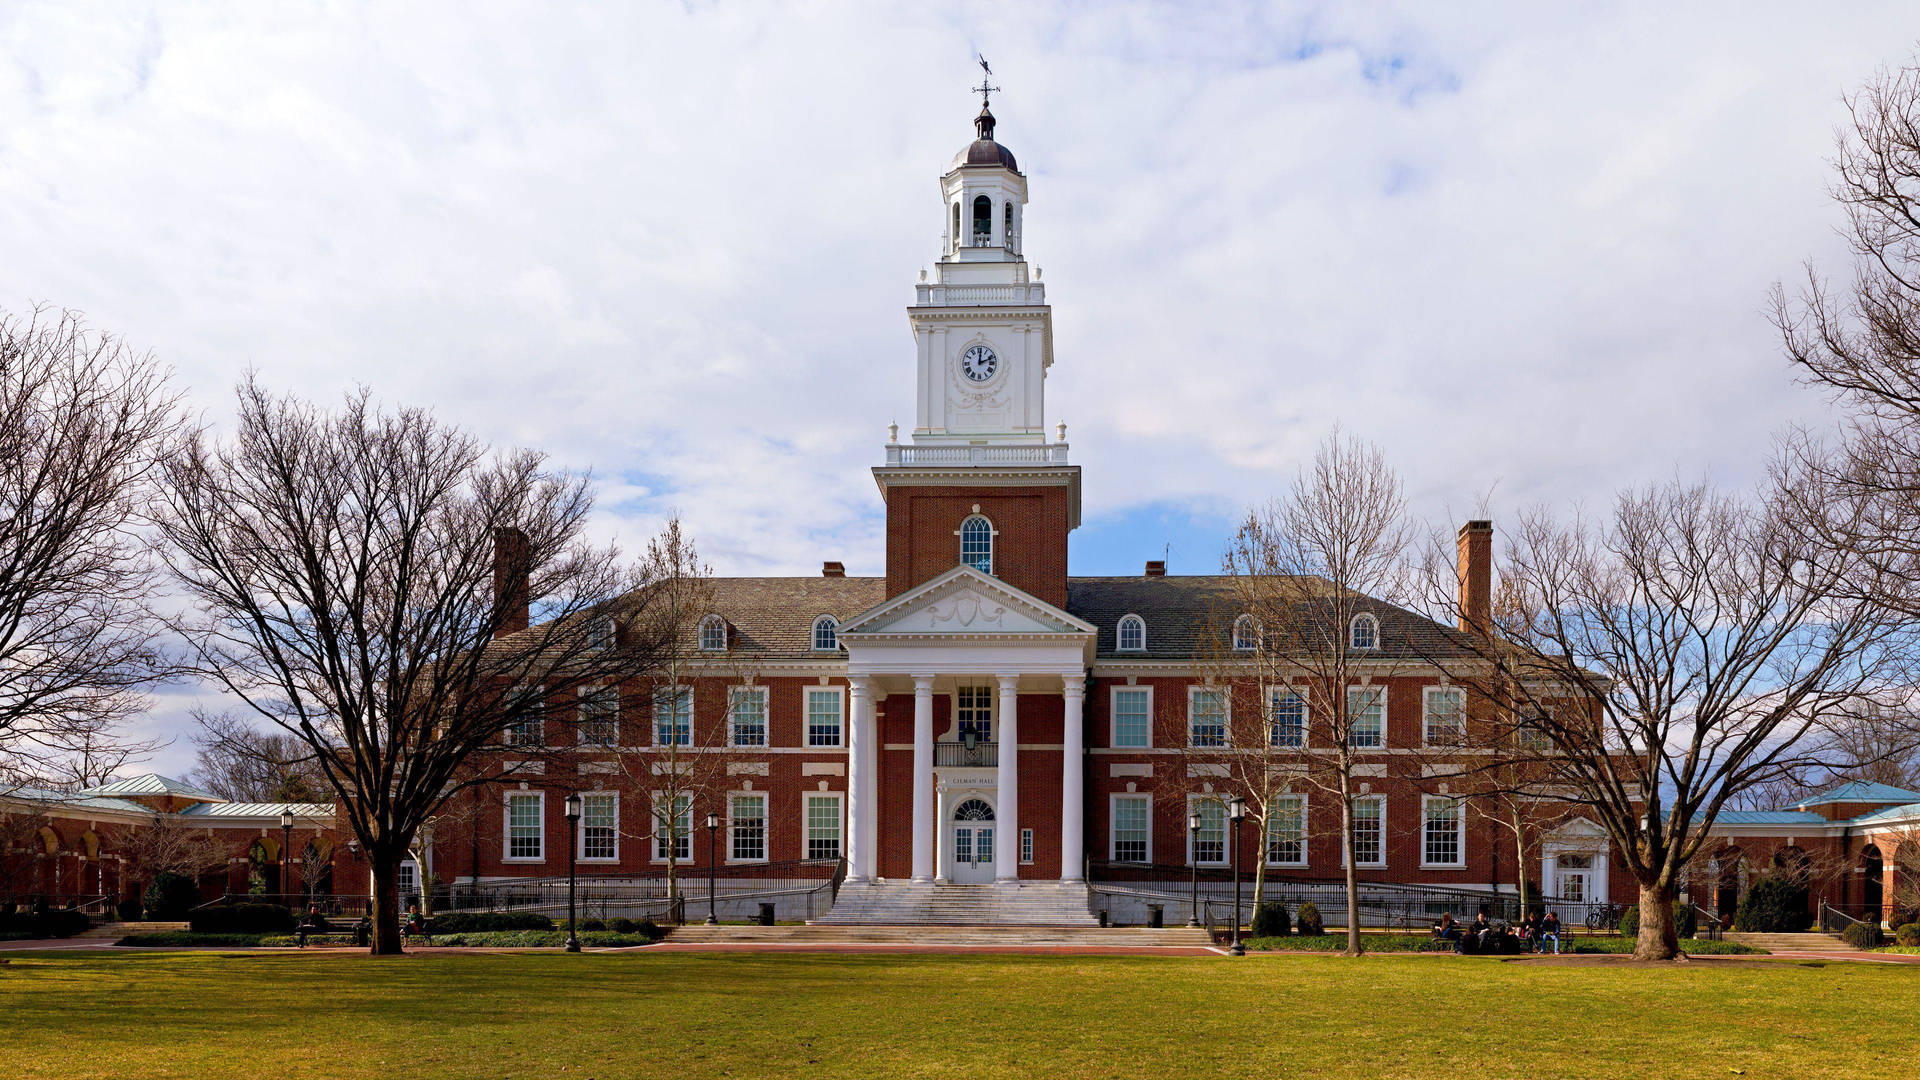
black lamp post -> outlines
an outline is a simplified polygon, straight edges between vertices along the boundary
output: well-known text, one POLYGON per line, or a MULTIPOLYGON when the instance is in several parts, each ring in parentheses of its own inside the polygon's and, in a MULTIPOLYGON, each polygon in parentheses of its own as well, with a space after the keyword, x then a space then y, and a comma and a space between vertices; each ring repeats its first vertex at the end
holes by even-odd
POLYGON ((283 845, 281 855, 281 884, 283 898, 290 898, 291 894, 290 874, 291 834, 294 822, 292 811, 283 809, 280 815, 280 823, 283 833, 283 845))
POLYGON ((1201 816, 1196 813, 1189 815, 1188 822, 1190 837, 1189 851, 1190 875, 1190 917, 1187 926, 1194 927, 1200 926, 1197 914, 1197 837, 1202 824, 1201 816))
POLYGON ((1240 902, 1241 898, 1240 847, 1240 827, 1246 815, 1246 801, 1237 795, 1229 802, 1229 818, 1232 828, 1232 870, 1234 882, 1234 908, 1232 942, 1229 951, 1232 956, 1244 956, 1246 951, 1241 936, 1240 902))
POLYGON ((576 835, 578 823, 582 815, 582 799, 578 793, 568 794, 564 801, 564 815, 568 825, 568 853, 569 869, 568 892, 568 935, 564 948, 565 952, 578 953, 581 947, 576 933, 575 913, 576 861, 577 850, 576 835))
POLYGON ((716 897, 717 831, 721 821, 717 814, 709 813, 705 819, 705 824, 709 831, 709 913, 705 921, 707 925, 717 925, 716 897))

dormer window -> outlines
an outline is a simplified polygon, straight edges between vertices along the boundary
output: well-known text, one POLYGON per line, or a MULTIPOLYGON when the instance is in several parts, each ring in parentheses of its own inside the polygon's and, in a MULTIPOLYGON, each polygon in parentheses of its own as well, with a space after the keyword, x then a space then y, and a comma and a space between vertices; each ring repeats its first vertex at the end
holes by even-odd
POLYGON ((728 643, 728 629, 725 620, 716 613, 705 617, 700 624, 698 644, 701 651, 717 652, 726 650, 728 643))
POLYGON ((837 620, 829 615, 820 615, 814 622, 812 628, 812 647, 814 651, 827 652, 837 650, 837 620))
POLYGON ((596 651, 604 651, 612 648, 615 642, 615 626, 612 619, 600 619, 593 622, 590 627, 588 644, 590 648, 596 651))
POLYGON ((1354 617, 1350 625, 1350 648, 1355 651, 1371 651, 1379 648, 1379 629, 1377 619, 1371 613, 1363 613, 1354 617))
POLYGON ((1232 636, 1232 648, 1238 652, 1252 652, 1257 648, 1258 637, 1253 619, 1250 615, 1243 614, 1234 620, 1232 636))
POLYGON ((960 562, 990 576, 993 572, 993 551, 994 529, 989 519, 976 513, 964 520, 960 530, 960 562))
POLYGON ((1139 652, 1146 650, 1146 624, 1140 616, 1130 614, 1120 620, 1117 631, 1117 650, 1124 652, 1139 652))

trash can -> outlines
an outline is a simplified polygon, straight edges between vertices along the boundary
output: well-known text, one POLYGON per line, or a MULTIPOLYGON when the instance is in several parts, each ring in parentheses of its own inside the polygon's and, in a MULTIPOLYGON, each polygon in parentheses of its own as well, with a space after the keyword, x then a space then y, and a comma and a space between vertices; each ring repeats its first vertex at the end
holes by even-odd
POLYGON ((1104 909, 1099 912, 1099 923, 1100 927, 1105 928, 1109 926, 1109 912, 1104 909))
POLYGON ((1150 905, 1148 915, 1148 926, 1155 929, 1164 927, 1164 907, 1160 905, 1150 905))
POLYGON ((760 926, 773 926, 775 922, 775 903, 760 903, 758 922, 760 926))

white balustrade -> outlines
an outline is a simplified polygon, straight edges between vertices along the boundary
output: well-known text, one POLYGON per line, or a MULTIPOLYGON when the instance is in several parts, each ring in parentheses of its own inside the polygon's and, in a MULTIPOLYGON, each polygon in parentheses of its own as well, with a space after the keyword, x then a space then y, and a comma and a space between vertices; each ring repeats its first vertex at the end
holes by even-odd
POLYGON ((923 446, 890 443, 886 447, 886 462, 887 466, 921 465, 1064 465, 1069 463, 1068 444, 1060 443, 1024 446, 923 446))

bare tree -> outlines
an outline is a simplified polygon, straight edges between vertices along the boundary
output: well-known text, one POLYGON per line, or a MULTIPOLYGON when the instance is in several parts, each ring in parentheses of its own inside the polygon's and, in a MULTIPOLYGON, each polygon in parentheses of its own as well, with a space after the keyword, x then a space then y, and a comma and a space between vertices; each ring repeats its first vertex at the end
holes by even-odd
POLYGON ((207 792, 235 802, 321 802, 326 798, 326 781, 315 751, 306 741, 281 731, 262 731, 238 715, 202 713, 198 718, 201 732, 196 738, 199 748, 195 767, 187 779, 207 792))
POLYGON ((42 843, 43 831, 52 824, 39 794, 8 786, 0 788, 0 914, 10 913, 14 906, 36 890, 39 868, 45 853, 42 843))
POLYGON ((454 793, 528 771, 553 742, 550 733, 572 729, 571 687, 650 673, 655 647, 640 633, 608 633, 620 618, 645 626, 643 580, 610 549, 590 546, 583 538, 592 501, 586 479, 553 471, 532 451, 498 451, 414 408, 382 413, 363 389, 332 414, 292 398, 275 399, 251 379, 239 388, 237 431, 228 441, 197 431, 165 463, 166 505, 160 518, 169 564, 192 605, 176 623, 204 677, 226 688, 258 719, 305 743, 373 870, 374 952, 399 952, 398 875, 420 828, 454 793))
POLYGON ((172 814, 156 814, 136 828, 126 830, 117 842, 119 853, 136 880, 150 883, 157 874, 172 873, 196 879, 227 864, 230 853, 228 846, 217 839, 206 829, 192 827, 172 814))
POLYGON ((89 331, 77 313, 36 309, 24 318, 0 314, 0 775, 46 775, 68 752, 89 747, 96 755, 115 739, 124 720, 147 705, 146 687, 169 673, 166 659, 156 644, 158 625, 150 607, 154 567, 139 532, 157 456, 180 424, 175 395, 166 386, 166 371, 148 354, 136 353, 119 338, 89 331))
MULTIPOLYGON (((1752 501, 1679 482, 1622 493, 1607 519, 1559 521, 1544 509, 1528 512, 1509 536, 1489 634, 1467 637, 1476 655, 1450 672, 1495 705, 1479 734, 1501 767, 1518 767, 1524 791, 1560 800, 1596 820, 1638 883, 1641 924, 1635 955, 1643 959, 1681 959, 1671 914, 1676 891, 1722 809, 1745 788, 1811 769, 1828 734, 1895 677, 1912 629, 1880 600, 1888 583, 1867 560, 1813 546, 1791 510, 1801 499, 1786 473, 1752 501)), ((1430 600, 1435 608, 1461 612, 1455 562, 1436 555, 1429 559, 1430 600)))
POLYGON ((1911 701, 1890 707, 1868 700, 1838 717, 1830 730, 1822 731, 1810 755, 1817 763, 1811 768, 1738 792, 1730 804, 1745 809, 1777 809, 1811 798, 1848 781, 1863 781, 1909 790, 1920 790, 1920 717, 1916 717, 1911 701))
POLYGON ((1310 788, 1331 796, 1339 806, 1349 954, 1362 952, 1355 837, 1356 766, 1368 750, 1386 746, 1384 680, 1404 671, 1425 669, 1420 657, 1383 645, 1382 626, 1398 615, 1392 602, 1405 595, 1412 542, 1400 481, 1376 447, 1336 431, 1322 442, 1312 464, 1297 476, 1287 494, 1247 514, 1223 556, 1233 612, 1212 652, 1215 678, 1232 731, 1221 740, 1232 745, 1191 750, 1217 759, 1213 772, 1228 778, 1227 789, 1245 798, 1263 851, 1274 830, 1295 831, 1307 827, 1294 819, 1290 795, 1310 788))

